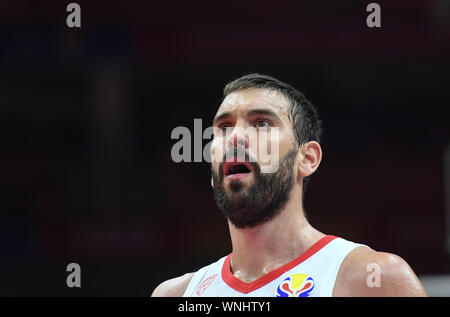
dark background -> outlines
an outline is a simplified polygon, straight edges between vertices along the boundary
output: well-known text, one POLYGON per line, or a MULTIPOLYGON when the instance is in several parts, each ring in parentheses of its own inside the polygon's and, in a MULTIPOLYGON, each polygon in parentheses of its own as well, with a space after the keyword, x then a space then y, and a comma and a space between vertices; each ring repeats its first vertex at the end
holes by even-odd
POLYGON ((171 159, 171 131, 179 125, 193 129, 194 118, 201 118, 206 129, 216 112, 223 86, 230 80, 249 72, 257 72, 272 75, 297 87, 317 106, 324 122, 323 159, 320 169, 312 178, 304 203, 311 225, 324 232, 369 245, 374 249, 398 254, 408 262, 418 275, 450 273, 450 265, 446 243, 445 189, 444 184, 444 150, 449 143, 450 5, 446 0, 412 0, 408 1, 377 1, 381 6, 381 28, 368 29, 366 22, 368 1, 232 1, 184 2, 81 1, 81 29, 69 29, 66 25, 68 1, 4 1, 0 6, 0 296, 148 296, 161 281, 198 269, 231 252, 227 224, 214 203, 210 186, 210 169, 207 163, 174 163, 171 159), (82 288, 72 290, 66 286, 66 266, 72 262, 80 263, 82 288))

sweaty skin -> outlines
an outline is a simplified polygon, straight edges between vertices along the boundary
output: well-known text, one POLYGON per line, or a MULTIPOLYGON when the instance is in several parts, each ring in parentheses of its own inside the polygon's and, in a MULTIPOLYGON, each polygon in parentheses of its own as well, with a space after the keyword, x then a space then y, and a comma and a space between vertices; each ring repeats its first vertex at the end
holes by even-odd
MULTIPOLYGON (((239 229, 228 221, 232 245, 231 270, 236 278, 249 283, 297 258, 325 235, 311 226, 304 216, 302 201, 303 179, 316 171, 322 158, 322 150, 317 142, 311 141, 300 146, 293 171, 296 181, 288 200, 282 209, 273 219, 252 228, 239 229)), ((277 92, 264 89, 249 89, 234 92, 226 97, 219 108, 216 116, 215 127, 233 127, 233 133, 229 135, 215 134, 211 148, 213 156, 222 157, 226 148, 239 142, 246 145, 246 150, 256 158, 257 146, 248 142, 248 137, 243 131, 250 126, 255 126, 255 122, 268 121, 271 125, 279 129, 278 140, 272 140, 278 142, 280 159, 296 145, 289 109, 289 101, 277 92), (255 115, 256 110, 270 110, 274 115, 255 115)), ((348 297, 365 296, 428 296, 417 277, 408 264, 397 255, 375 251, 367 247, 358 247, 348 254, 340 268, 333 291, 333 296, 344 296, 348 297), (374 264, 380 269, 380 283, 376 287, 367 282, 370 272, 367 267, 374 264)), ((162 282, 153 292, 151 296, 175 297, 183 295, 194 273, 188 273, 182 276, 162 282)), ((254 180, 251 174, 241 179, 244 189, 251 185, 254 180)), ((217 171, 219 164, 213 158, 212 167, 217 171)), ((224 187, 229 189, 229 185, 225 179, 224 187)))

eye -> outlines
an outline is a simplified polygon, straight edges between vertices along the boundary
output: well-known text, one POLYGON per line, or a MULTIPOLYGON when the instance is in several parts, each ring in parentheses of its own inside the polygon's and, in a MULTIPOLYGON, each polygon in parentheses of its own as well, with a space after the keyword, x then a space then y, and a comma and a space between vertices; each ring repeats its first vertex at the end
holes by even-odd
POLYGON ((267 128, 271 127, 271 122, 265 119, 261 119, 257 121, 255 126, 259 128, 267 128))
POLYGON ((221 124, 217 127, 223 132, 225 132, 226 129, 232 127, 232 125, 228 123, 224 123, 222 124, 221 124))

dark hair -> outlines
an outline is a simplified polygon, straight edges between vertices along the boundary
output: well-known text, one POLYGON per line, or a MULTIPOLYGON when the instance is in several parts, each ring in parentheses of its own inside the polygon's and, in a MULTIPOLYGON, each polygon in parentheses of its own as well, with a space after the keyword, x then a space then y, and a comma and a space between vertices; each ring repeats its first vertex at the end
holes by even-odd
MULTIPOLYGON (((317 110, 305 96, 293 87, 277 79, 270 76, 253 73, 251 73, 236 79, 228 83, 225 87, 223 93, 223 98, 233 92, 252 88, 273 90, 278 92, 288 99, 291 106, 289 110, 289 113, 292 119, 294 134, 298 146, 310 141, 320 142, 320 139, 322 131, 321 122, 318 115, 317 110)), ((303 189, 305 189, 306 185, 310 178, 305 176, 303 184, 303 189)))

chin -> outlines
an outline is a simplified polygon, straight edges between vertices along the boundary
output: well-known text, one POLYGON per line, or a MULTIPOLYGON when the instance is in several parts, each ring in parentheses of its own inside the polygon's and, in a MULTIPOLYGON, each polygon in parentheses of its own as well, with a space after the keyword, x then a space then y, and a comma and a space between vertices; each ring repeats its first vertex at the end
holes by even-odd
POLYGON ((243 192, 248 189, 252 185, 250 181, 246 180, 235 179, 235 180, 228 181, 226 187, 227 188, 229 192, 236 193, 243 192))
POLYGON ((234 180, 229 183, 229 190, 234 193, 238 193, 242 191, 244 187, 244 185, 241 181, 237 180, 234 180))

